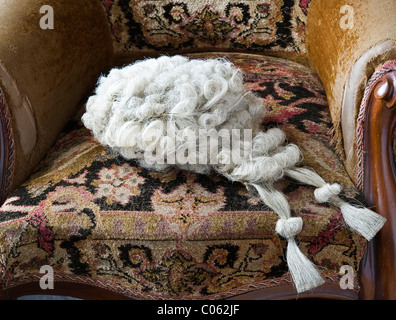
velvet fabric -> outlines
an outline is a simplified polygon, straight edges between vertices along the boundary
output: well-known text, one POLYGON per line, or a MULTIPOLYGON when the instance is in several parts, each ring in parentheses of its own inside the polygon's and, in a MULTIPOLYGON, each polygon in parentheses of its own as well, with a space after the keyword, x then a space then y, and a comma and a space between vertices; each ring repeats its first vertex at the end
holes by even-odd
POLYGON ((56 138, 71 116, 86 93, 95 83, 98 76, 110 66, 112 54, 111 40, 105 15, 101 6, 90 0, 62 0, 58 1, 30 0, 2 3, 0 13, 0 77, 3 90, 11 112, 15 155, 15 161, 10 178, 13 189, 26 179, 54 142, 56 138), (54 29, 42 29, 39 22, 44 16, 39 10, 45 5, 53 7, 54 17, 54 29))
POLYGON ((313 0, 310 4, 307 24, 306 39, 307 54, 311 67, 318 73, 325 88, 334 127, 334 141, 337 146, 337 151, 344 159, 348 173, 352 176, 356 175, 355 168, 359 160, 354 147, 356 140, 356 121, 366 85, 370 77, 378 66, 388 60, 396 60, 396 22, 395 18, 396 2, 391 0, 387 0, 379 2, 374 0, 356 1, 333 0, 327 1, 313 0), (353 89, 346 92, 349 87, 353 89), (353 74, 354 68, 358 69, 353 74))

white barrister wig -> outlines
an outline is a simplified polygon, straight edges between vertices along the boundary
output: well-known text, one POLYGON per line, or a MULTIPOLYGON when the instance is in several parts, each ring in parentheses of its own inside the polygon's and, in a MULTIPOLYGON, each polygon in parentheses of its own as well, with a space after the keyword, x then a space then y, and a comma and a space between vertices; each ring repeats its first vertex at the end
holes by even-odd
POLYGON ((298 293, 320 286, 324 281, 313 264, 300 250, 294 238, 301 231, 303 224, 301 217, 293 217, 286 197, 273 187, 273 183, 285 176, 316 187, 314 194, 317 201, 321 203, 328 202, 341 208, 346 224, 369 240, 380 230, 385 222, 383 217, 365 208, 356 208, 337 197, 342 188, 339 184, 329 184, 313 171, 297 166, 301 158, 298 146, 286 142, 285 134, 277 127, 262 131, 261 122, 266 111, 260 99, 244 88, 242 71, 225 59, 190 59, 182 56, 162 57, 140 61, 123 68, 111 70, 109 74, 100 78, 94 95, 89 98, 82 121, 100 143, 113 149, 127 159, 135 159, 145 168, 161 171, 173 167, 206 174, 213 170, 233 181, 244 183, 248 190, 255 190, 263 202, 276 212, 279 217, 275 231, 288 240, 287 257, 288 266, 298 293))

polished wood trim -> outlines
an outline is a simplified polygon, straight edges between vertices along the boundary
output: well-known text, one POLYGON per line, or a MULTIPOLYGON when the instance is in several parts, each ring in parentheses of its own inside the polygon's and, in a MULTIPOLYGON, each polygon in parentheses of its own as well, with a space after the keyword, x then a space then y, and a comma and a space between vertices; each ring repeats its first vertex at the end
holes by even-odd
POLYGON ((54 289, 48 290, 44 290, 39 287, 39 282, 37 281, 23 284, 3 290, 3 299, 14 300, 22 296, 37 295, 48 295, 68 297, 87 300, 138 300, 137 298, 129 297, 125 295, 92 285, 73 282, 57 281, 54 289))
POLYGON ((226 300, 288 300, 311 299, 343 300, 357 300, 358 296, 358 292, 353 290, 347 289, 341 289, 339 283, 326 283, 321 286, 312 290, 298 294, 295 288, 292 284, 283 286, 279 286, 261 289, 232 297, 226 300))
MULTIPOLYGON (((42 290, 39 286, 39 282, 30 282, 9 288, 0 293, 0 299, 14 300, 22 296, 35 295, 53 295, 88 300, 141 300, 135 297, 128 296, 92 285, 73 282, 57 281, 54 290, 42 290)), ((264 288, 234 296, 225 300, 284 300, 307 299, 321 299, 344 300, 356 300, 358 296, 357 290, 342 289, 338 283, 326 283, 321 286, 312 290, 303 293, 297 294, 295 289, 292 284, 264 288)))
POLYGON ((387 218, 387 222, 374 239, 370 242, 361 267, 361 276, 362 288, 360 298, 365 299, 396 299, 396 214, 396 168, 393 159, 392 142, 396 121, 396 71, 391 71, 384 75, 374 83, 368 100, 364 138, 364 196, 369 205, 374 207, 377 212, 387 218))

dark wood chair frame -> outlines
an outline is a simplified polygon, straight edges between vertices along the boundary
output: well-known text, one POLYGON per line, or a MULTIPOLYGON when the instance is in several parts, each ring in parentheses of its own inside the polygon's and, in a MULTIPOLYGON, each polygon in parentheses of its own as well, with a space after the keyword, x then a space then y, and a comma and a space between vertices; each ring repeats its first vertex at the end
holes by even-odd
POLYGON ((387 218, 387 222, 381 230, 369 244, 361 265, 361 270, 360 274, 362 286, 359 298, 366 299, 396 299, 396 218, 395 214, 396 210, 396 168, 393 155, 393 148, 396 119, 396 71, 391 71, 384 75, 374 83, 369 97, 367 109, 364 147, 365 151, 364 156, 364 196, 369 205, 373 206, 380 214, 387 218))

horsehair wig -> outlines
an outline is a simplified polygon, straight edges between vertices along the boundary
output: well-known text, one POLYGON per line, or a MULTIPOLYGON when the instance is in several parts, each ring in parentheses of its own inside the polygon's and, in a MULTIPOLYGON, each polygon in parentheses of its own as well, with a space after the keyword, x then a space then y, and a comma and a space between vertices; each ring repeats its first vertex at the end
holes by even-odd
POLYGON ((160 171, 173 167, 207 175, 212 169, 233 181, 244 183, 247 189, 258 194, 263 202, 279 216, 275 231, 288 240, 287 253, 286 257, 290 272, 298 292, 309 290, 323 284, 323 280, 315 266, 300 250, 294 238, 303 229, 302 217, 293 217, 286 197, 274 187, 274 182, 286 176, 315 187, 315 199, 321 203, 328 202, 340 208, 346 223, 354 230, 370 240, 382 227, 385 222, 383 217, 368 209, 354 207, 337 197, 343 188, 338 184, 327 184, 316 172, 297 166, 301 159, 301 153, 297 145, 287 142, 285 134, 278 128, 271 128, 264 132, 261 126, 266 110, 262 103, 261 99, 245 89, 242 71, 234 66, 230 61, 221 58, 209 59, 190 59, 178 55, 173 57, 165 56, 143 60, 119 69, 112 69, 107 76, 100 77, 94 94, 88 99, 85 113, 82 118, 83 123, 100 143, 111 148, 127 159, 134 159, 145 168, 160 171), (183 161, 177 155, 180 150, 184 156, 186 149, 198 159, 213 159, 213 150, 202 147, 202 129, 210 139, 219 131, 231 133, 242 130, 250 129, 251 140, 237 141, 231 145, 223 141, 217 145, 214 161, 183 161), (242 158, 234 157, 235 153, 244 153, 242 158))

